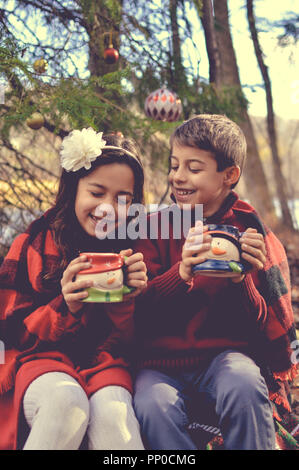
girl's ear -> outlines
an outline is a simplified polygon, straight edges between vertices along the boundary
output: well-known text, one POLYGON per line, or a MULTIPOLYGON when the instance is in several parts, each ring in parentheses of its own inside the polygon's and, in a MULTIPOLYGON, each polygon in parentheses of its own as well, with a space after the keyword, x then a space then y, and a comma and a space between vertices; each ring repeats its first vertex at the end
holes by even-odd
POLYGON ((224 171, 224 182, 228 185, 230 186, 238 182, 238 181, 240 177, 240 167, 238 166, 233 166, 226 168, 224 171))

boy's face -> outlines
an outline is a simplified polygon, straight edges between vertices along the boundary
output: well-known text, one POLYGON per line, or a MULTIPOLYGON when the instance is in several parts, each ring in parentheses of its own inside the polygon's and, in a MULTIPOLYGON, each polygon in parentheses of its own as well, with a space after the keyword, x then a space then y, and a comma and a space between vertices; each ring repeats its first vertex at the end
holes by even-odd
POLYGON ((194 208, 195 204, 203 204, 203 210, 205 217, 211 215, 217 211, 228 194, 230 190, 231 185, 237 181, 239 177, 240 171, 238 167, 229 167, 222 171, 217 171, 217 163, 215 157, 211 152, 197 148, 181 145, 174 141, 172 150, 171 161, 171 167, 169 175, 169 180, 172 191, 178 205, 182 208, 185 203, 194 208))

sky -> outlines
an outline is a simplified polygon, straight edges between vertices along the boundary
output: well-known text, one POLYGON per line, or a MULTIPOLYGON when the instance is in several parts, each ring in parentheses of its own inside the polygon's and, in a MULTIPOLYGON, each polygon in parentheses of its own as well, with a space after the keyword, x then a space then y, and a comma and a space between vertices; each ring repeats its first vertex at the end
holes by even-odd
MULTIPOLYGON (((270 76, 275 114, 286 119, 299 119, 299 44, 283 48, 278 45, 277 35, 284 31, 272 30, 259 33, 259 39, 264 53, 264 57, 270 76)), ((255 54, 253 45, 248 28, 248 23, 245 6, 247 0, 228 0, 230 15, 231 32, 239 70, 240 77, 244 92, 249 102, 249 113, 254 116, 265 116, 267 111, 265 93, 261 86, 263 82, 255 54)), ((299 0, 254 0, 254 10, 256 18, 264 18, 268 21, 277 21, 287 17, 288 12, 294 12, 299 13, 299 0)), ((189 47, 189 58, 198 70, 200 77, 209 78, 209 67, 202 28, 196 24, 196 18, 190 14, 194 29, 196 49, 191 43, 186 45, 185 55, 189 47)), ((260 25, 257 20, 257 28, 260 25)))
MULTIPOLYGON (((291 119, 299 119, 299 42, 294 46, 287 48, 282 48, 278 46, 276 32, 271 31, 267 32, 260 32, 259 37, 265 56, 265 60, 268 67, 272 86, 272 91, 275 114, 281 117, 291 119)), ((229 0, 229 5, 231 13, 230 19, 233 33, 233 42, 237 57, 239 68, 240 76, 242 84, 254 85, 262 83, 262 79, 255 56, 252 42, 250 37, 245 9, 240 7, 246 2, 238 0, 229 0)), ((269 20, 278 20, 286 16, 286 12, 294 12, 299 13, 299 0, 257 0, 254 2, 255 8, 255 14, 256 18, 263 17, 269 20)), ((266 105, 265 92, 260 87, 256 87, 254 93, 248 88, 243 89, 247 98, 250 102, 249 113, 256 116, 266 116, 266 105)))

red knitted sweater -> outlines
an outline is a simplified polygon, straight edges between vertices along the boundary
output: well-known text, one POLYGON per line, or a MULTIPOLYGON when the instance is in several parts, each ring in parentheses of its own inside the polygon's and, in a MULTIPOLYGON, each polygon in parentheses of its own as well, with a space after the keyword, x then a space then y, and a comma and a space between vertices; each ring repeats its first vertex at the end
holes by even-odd
MULTIPOLYGON (((291 360, 292 353, 291 342, 296 339, 290 293, 290 285, 288 265, 284 248, 272 232, 262 224, 253 208, 248 204, 239 200, 233 191, 218 212, 208 219, 205 223, 229 224, 238 227, 241 232, 252 226, 264 234, 267 251, 267 260, 264 270, 247 275, 241 283, 235 284, 226 278, 214 278, 197 275, 191 287, 180 278, 178 270, 185 237, 174 239, 171 226, 169 239, 144 239, 137 242, 135 249, 143 252, 150 280, 147 291, 136 300, 136 330, 138 334, 139 362, 138 366, 163 369, 185 369, 203 366, 220 352, 231 347, 251 355, 266 373, 275 393, 279 390, 272 378, 289 379, 294 376, 296 367, 291 360)), ((149 216, 149 222, 156 218, 155 223, 159 226, 161 219, 161 211, 149 216)))

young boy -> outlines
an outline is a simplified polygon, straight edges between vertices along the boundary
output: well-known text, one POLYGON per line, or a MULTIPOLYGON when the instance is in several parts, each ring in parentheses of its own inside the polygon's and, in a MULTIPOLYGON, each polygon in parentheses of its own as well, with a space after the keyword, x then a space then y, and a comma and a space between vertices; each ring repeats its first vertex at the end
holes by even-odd
MULTIPOLYGON (((252 207, 239 199, 233 189, 239 180, 246 153, 246 141, 240 128, 228 118, 218 115, 198 115, 179 126, 171 138, 171 148, 169 178, 173 199, 182 211, 187 203, 193 216, 196 203, 203 205, 203 223, 195 220, 186 240, 183 236, 179 239, 173 236, 173 221, 170 216, 170 239, 164 238, 139 240, 136 248, 143 253, 149 276, 148 290, 137 301, 136 317, 138 336, 138 372, 135 385, 135 409, 145 441, 150 449, 186 450, 197 448, 187 429, 191 420, 219 426, 226 449, 270 450, 275 448, 275 431, 270 397, 287 406, 286 396, 282 399, 275 381, 289 379, 294 372, 295 365, 291 361, 290 343, 294 338, 293 314, 291 305, 288 266, 283 247, 271 231, 265 228, 252 207), (252 266, 247 273, 234 278, 193 276, 192 267, 203 261, 212 241, 206 226, 212 223, 236 226, 243 234, 241 238, 242 258, 252 266)), ((149 216, 149 222, 155 226, 159 225, 163 210, 149 216)))

